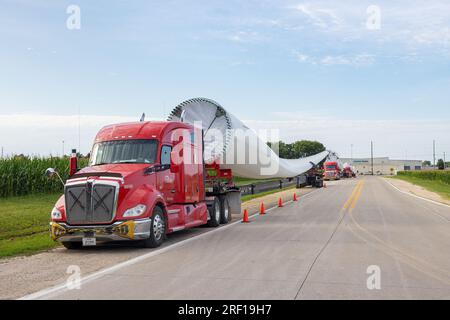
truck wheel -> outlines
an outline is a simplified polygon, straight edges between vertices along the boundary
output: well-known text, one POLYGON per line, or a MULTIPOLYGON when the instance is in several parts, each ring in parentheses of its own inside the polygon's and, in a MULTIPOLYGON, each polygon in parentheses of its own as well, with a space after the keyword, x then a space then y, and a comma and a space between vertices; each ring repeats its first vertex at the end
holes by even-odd
POLYGON ((65 241, 67 242, 62 242, 62 244, 65 248, 70 250, 81 249, 82 247, 82 242, 77 242, 65 241))
POLYGON ((227 197, 226 196, 220 198, 220 223, 223 224, 227 224, 230 220, 231 222, 231 214, 229 209, 229 205, 227 197))
POLYGON ((210 218, 207 223, 208 226, 211 227, 218 227, 220 223, 220 215, 221 217, 220 211, 221 213, 220 207, 220 203, 217 197, 215 197, 213 202, 211 206, 208 209, 210 218))
POLYGON ((150 237, 142 241, 145 248, 152 248, 159 247, 163 243, 165 235, 165 223, 163 211, 160 207, 155 207, 151 220, 150 229, 150 237))

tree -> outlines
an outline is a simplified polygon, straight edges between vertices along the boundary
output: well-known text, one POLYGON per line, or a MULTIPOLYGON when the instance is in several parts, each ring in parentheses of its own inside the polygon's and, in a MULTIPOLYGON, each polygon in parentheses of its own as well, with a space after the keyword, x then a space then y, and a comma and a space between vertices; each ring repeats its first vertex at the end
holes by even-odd
POLYGON ((444 163, 443 159, 438 159, 437 164, 438 169, 440 170, 444 170, 444 163))
POLYGON ((427 166, 431 166, 431 162, 432 161, 426 160, 422 162, 422 166, 425 166, 423 167, 427 166))
POLYGON ((310 156, 326 150, 323 144, 316 141, 302 140, 289 144, 287 144, 282 141, 280 141, 273 143, 269 142, 267 143, 272 149, 276 150, 278 149, 277 153, 280 158, 291 159, 295 159, 310 156))
POLYGON ((302 141, 298 141, 294 142, 293 147, 292 146, 294 158, 305 157, 309 156, 325 151, 325 148, 323 144, 317 141, 316 141, 300 140, 302 141))

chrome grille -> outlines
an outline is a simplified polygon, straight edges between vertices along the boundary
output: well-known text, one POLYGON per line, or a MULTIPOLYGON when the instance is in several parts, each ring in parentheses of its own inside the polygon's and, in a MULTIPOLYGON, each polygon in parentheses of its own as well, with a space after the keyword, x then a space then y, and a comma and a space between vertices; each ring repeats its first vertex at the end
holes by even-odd
POLYGON ((116 203, 116 187, 108 184, 94 183, 88 181, 88 182, 84 184, 70 185, 65 187, 65 200, 66 216, 68 224, 108 223, 113 219, 116 203))

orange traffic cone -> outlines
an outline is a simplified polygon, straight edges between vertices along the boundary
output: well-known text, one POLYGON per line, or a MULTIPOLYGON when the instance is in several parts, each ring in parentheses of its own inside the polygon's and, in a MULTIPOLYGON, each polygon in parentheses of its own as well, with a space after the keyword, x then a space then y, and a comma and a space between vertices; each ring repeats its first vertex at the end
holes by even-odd
POLYGON ((282 200, 281 196, 278 201, 278 207, 283 207, 282 200))
POLYGON ((243 219, 242 222, 244 223, 248 223, 249 221, 248 217, 248 213, 247 209, 244 209, 243 215, 243 219))
POLYGON ((261 202, 260 209, 260 213, 261 215, 265 214, 265 209, 264 204, 265 203, 261 202))
POLYGON ((297 196, 295 192, 294 191, 293 197, 293 201, 297 201, 297 196))

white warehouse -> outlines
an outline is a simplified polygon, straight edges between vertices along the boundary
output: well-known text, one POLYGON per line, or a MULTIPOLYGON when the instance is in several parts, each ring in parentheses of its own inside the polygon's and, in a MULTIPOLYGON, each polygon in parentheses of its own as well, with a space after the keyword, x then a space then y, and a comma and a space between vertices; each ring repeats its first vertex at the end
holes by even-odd
MULTIPOLYGON (((389 175, 396 175, 398 171, 418 170, 422 169, 422 160, 397 160, 389 159, 389 157, 373 157, 373 168, 374 174, 389 175)), ((354 167, 357 174, 371 174, 372 167, 371 164, 371 158, 340 158, 342 163, 348 163, 349 165, 354 167)))

